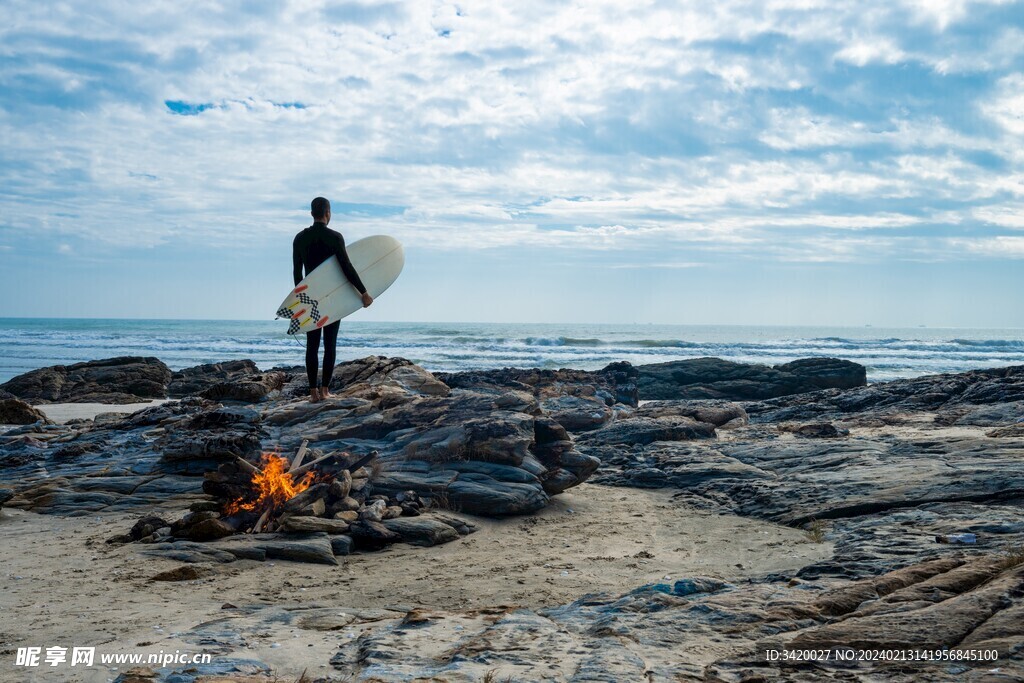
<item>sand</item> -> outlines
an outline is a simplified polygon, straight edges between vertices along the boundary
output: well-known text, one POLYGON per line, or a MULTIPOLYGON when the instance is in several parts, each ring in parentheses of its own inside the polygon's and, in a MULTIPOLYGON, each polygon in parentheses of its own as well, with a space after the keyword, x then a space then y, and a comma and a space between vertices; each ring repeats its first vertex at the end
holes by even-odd
POLYGON ((151 401, 127 404, 81 403, 62 403, 44 404, 33 406, 42 411, 51 421, 62 424, 74 419, 94 419, 98 414, 106 413, 129 414, 148 407, 165 403, 169 399, 156 399, 151 401))
MULTIPOLYGON (((287 607, 372 608, 465 608, 504 605, 531 607, 557 606, 594 592, 623 593, 644 584, 705 575, 730 580, 796 569, 831 556, 831 543, 814 543, 799 530, 750 519, 699 512, 673 500, 671 490, 636 490, 585 484, 559 496, 536 516, 497 520, 472 518, 481 530, 463 539, 430 549, 399 545, 382 552, 348 556, 340 566, 244 561, 212 566, 213 576, 182 583, 150 582, 150 577, 179 563, 137 555, 143 545, 109 546, 102 541, 131 527, 139 514, 110 513, 91 517, 61 518, 8 509, 0 511, 0 565, 5 589, 0 596, 0 681, 31 680, 30 670, 11 667, 17 646, 94 646, 105 652, 197 651, 198 647, 174 635, 223 616, 222 605, 276 604, 287 607)), ((305 630, 282 624, 267 626, 258 637, 241 639, 236 650, 218 656, 259 658, 293 681, 305 668, 312 677, 332 673, 328 663, 346 632, 305 630)), ((107 682, 119 673, 96 666, 91 670, 59 668, 60 680, 107 682)), ((35 669, 36 680, 57 680, 35 669)), ((180 507, 161 511, 166 516, 184 511, 180 507)))

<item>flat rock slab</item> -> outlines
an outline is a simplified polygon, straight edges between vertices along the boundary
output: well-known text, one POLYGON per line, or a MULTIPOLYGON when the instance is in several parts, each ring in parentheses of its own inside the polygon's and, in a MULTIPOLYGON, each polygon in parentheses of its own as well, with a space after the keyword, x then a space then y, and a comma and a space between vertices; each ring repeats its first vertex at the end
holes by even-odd
POLYGON ((710 439, 715 437, 715 429, 712 424, 700 422, 684 416, 648 417, 626 417, 616 421, 603 428, 585 433, 577 437, 579 444, 612 446, 617 445, 644 445, 658 441, 686 441, 698 439, 710 439))
POLYGON ((343 616, 314 612, 300 619, 300 628, 335 630, 352 628, 354 638, 342 640, 330 664, 352 681, 395 682, 413 680, 480 681, 495 669, 512 680, 625 681, 657 680, 730 681, 844 681, 895 683, 904 681, 1019 680, 1024 671, 1018 648, 1024 640, 1024 621, 1018 619, 1024 606, 1024 566, 1007 566, 1004 555, 974 558, 953 557, 915 565, 861 581, 826 584, 748 582, 732 586, 694 577, 677 581, 678 590, 638 590, 622 596, 589 595, 573 603, 543 610, 505 608, 436 610, 363 619, 343 610, 343 616), (877 661, 851 666, 766 661, 765 649, 835 648, 990 649, 999 653, 998 661, 915 662, 908 678, 906 663, 877 661), (986 680, 985 673, 998 666, 1002 676, 986 680))
POLYGON ((864 366, 849 361, 833 358, 807 358, 771 367, 763 365, 738 363, 718 358, 697 358, 637 366, 637 386, 641 400, 665 399, 706 399, 757 400, 828 389, 847 389, 866 385, 866 370, 864 366))
POLYGON ((711 444, 655 443, 640 449, 610 449, 580 444, 581 450, 600 458, 608 465, 596 480, 602 483, 682 488, 691 498, 703 498, 732 512, 791 525, 801 525, 813 519, 836 519, 937 502, 1000 500, 1024 495, 1024 442, 957 436, 922 436, 918 438, 771 439, 743 438, 711 444))
POLYGON ((383 520, 382 524, 388 529, 400 535, 403 541, 412 545, 429 546, 438 545, 460 539, 460 534, 458 530, 440 520, 425 516, 409 518, 396 518, 383 520))
POLYGON ((338 564, 329 536, 325 533, 297 534, 269 534, 243 534, 205 543, 182 541, 148 544, 140 553, 146 555, 166 558, 188 563, 201 562, 232 562, 238 559, 260 560, 275 559, 334 565, 338 564))
POLYGON ((905 412, 940 411, 948 416, 943 420, 950 423, 972 412, 978 406, 998 404, 1014 404, 1013 408, 995 411, 1009 419, 1009 415, 1016 414, 1016 405, 1024 400, 1024 366, 1011 366, 952 374, 929 375, 916 378, 877 383, 846 391, 835 389, 742 404, 753 422, 811 421, 821 418, 831 419, 872 413, 879 414, 905 412))

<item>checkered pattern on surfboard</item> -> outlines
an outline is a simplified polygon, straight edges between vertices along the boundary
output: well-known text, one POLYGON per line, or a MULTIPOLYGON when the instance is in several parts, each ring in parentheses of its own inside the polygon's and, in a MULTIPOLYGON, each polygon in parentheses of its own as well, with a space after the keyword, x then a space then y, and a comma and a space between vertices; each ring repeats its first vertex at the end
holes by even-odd
MULTIPOLYGON (((311 319, 315 322, 319 322, 320 318, 319 311, 319 304, 318 300, 312 298, 303 292, 296 295, 299 302, 309 305, 310 309, 309 313, 306 317, 311 319)), ((287 334, 295 334, 305 320, 302 316, 292 317, 289 326, 287 334)), ((277 313, 283 317, 288 317, 292 315, 290 311, 286 308, 282 308, 277 313)))

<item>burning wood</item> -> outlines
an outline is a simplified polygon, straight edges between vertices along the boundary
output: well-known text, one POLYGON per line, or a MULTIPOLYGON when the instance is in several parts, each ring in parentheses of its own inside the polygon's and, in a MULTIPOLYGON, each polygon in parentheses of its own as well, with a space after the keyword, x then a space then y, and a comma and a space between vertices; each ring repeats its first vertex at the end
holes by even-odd
POLYGON ((239 500, 232 501, 225 507, 225 513, 231 515, 243 510, 261 512, 278 508, 311 486, 316 476, 314 472, 308 472, 300 479, 296 479, 288 470, 290 463, 285 459, 272 453, 263 454, 262 467, 255 468, 252 478, 252 486, 256 494, 255 499, 249 501, 239 500))
MULTIPOLYGON (((474 530, 462 520, 435 514, 422 516, 434 502, 432 498, 422 498, 414 491, 401 491, 391 496, 373 492, 372 473, 379 468, 369 466, 378 453, 357 454, 334 452, 324 455, 304 442, 292 459, 276 453, 263 453, 259 465, 237 457, 205 475, 203 490, 216 500, 196 502, 187 514, 173 522, 151 516, 140 520, 130 532, 113 538, 109 542, 174 543, 179 540, 211 542, 237 533, 268 534, 268 544, 263 551, 254 551, 252 546, 233 543, 223 546, 225 552, 241 551, 240 557, 255 553, 283 552, 282 547, 292 548, 292 556, 303 561, 323 561, 323 540, 328 543, 331 557, 357 551, 376 550, 400 541, 421 545, 444 544, 474 530), (280 537, 290 535, 301 548, 283 545, 280 537)), ((246 542, 260 544, 260 539, 252 538, 246 542)))
POLYGON ((307 451, 308 444, 308 440, 304 439, 301 444, 296 455, 291 464, 289 471, 292 472, 300 466, 307 451))
POLYGON ((304 440, 294 457, 290 459, 274 453, 264 453, 258 466, 241 458, 223 466, 215 473, 208 473, 206 490, 225 501, 221 509, 225 519, 237 529, 257 533, 290 528, 294 530, 317 525, 310 522, 285 525, 290 517, 313 517, 333 520, 330 528, 337 530, 358 513, 365 503, 368 472, 364 467, 378 455, 375 451, 365 455, 355 455, 340 451, 322 455, 319 451, 308 448, 308 441, 304 440), (302 464, 308 454, 316 458, 302 464))

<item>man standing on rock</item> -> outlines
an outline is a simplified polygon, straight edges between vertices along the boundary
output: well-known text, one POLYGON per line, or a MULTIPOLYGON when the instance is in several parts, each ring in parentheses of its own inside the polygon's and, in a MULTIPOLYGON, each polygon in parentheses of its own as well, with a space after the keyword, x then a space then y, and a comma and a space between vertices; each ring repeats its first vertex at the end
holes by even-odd
MULTIPOLYGON (((293 277, 296 286, 303 278, 303 268, 306 276, 330 257, 336 257, 345 276, 361 294, 363 307, 368 307, 373 301, 351 263, 345 248, 344 240, 341 234, 327 227, 331 217, 330 202, 322 197, 317 197, 311 201, 311 213, 314 220, 313 225, 299 232, 293 241, 293 277)), ((310 402, 316 402, 330 397, 329 387, 333 372, 340 321, 336 321, 307 333, 305 363, 310 389, 310 402), (322 331, 324 342, 324 353, 322 383, 317 383, 318 355, 322 331)))

